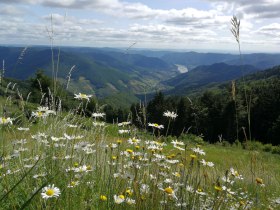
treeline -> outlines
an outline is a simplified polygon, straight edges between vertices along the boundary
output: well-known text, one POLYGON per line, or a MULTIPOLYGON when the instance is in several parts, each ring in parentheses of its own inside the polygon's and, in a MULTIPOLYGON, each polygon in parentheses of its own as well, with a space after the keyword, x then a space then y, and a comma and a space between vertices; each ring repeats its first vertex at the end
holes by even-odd
POLYGON ((256 81, 250 83, 244 84, 242 82, 229 84, 227 88, 205 92, 199 96, 190 98, 186 97, 167 97, 159 91, 150 102, 149 101, 145 108, 144 104, 132 104, 131 109, 133 123, 140 127, 144 127, 148 125, 143 122, 163 124, 165 127, 162 133, 166 133, 169 120, 162 114, 167 110, 176 112, 178 116, 175 120, 171 122, 168 135, 178 136, 186 132, 198 135, 203 135, 205 140, 211 143, 221 140, 225 140, 231 143, 237 140, 241 141, 252 140, 257 140, 266 143, 270 143, 276 145, 280 143, 280 80, 276 78, 272 79, 256 81))
MULTIPOLYGON (((131 121, 137 127, 153 131, 147 123, 156 123, 164 126, 164 129, 160 130, 161 135, 179 136, 185 133, 191 133, 197 135, 203 135, 205 140, 211 143, 217 142, 219 140, 225 140, 231 143, 237 141, 256 140, 266 144, 271 144, 276 145, 280 144, 280 79, 276 76, 269 79, 249 80, 241 80, 224 85, 196 96, 189 97, 175 96, 166 96, 161 92, 156 93, 153 99, 146 103, 142 102, 131 105, 130 109, 103 104, 99 104, 97 99, 91 99, 85 106, 80 107, 82 111, 80 113, 90 117, 93 112, 102 111, 106 113, 106 121, 110 123, 116 122, 131 121), (175 112, 179 115, 176 119, 172 120, 162 115, 167 110, 175 112)), ((79 106, 79 101, 75 100, 73 94, 68 91, 61 84, 57 83, 57 96, 52 96, 52 80, 43 73, 43 71, 38 71, 35 76, 26 82, 25 86, 25 95, 32 91, 28 100, 33 103, 48 106, 51 100, 62 101, 61 105, 62 110, 67 111, 79 106)), ((0 95, 7 96, 5 85, 1 84, 0 95)), ((13 90, 16 97, 20 97, 17 91, 13 90)))

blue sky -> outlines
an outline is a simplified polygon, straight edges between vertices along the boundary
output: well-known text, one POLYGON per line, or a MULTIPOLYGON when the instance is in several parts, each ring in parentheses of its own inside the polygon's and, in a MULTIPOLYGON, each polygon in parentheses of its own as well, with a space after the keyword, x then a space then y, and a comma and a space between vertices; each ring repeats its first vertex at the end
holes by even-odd
POLYGON ((279 52, 280 46, 280 0, 206 0, 119 0, 0 0, 0 44, 45 45, 50 44, 50 35, 56 45, 63 46, 117 47, 126 47, 136 42, 135 48, 169 49, 192 50, 203 50, 207 51, 220 50, 232 52, 237 50, 237 45, 230 31, 230 19, 235 14, 241 21, 240 38, 242 51, 267 52, 279 52), (53 29, 53 33, 49 32, 53 29))

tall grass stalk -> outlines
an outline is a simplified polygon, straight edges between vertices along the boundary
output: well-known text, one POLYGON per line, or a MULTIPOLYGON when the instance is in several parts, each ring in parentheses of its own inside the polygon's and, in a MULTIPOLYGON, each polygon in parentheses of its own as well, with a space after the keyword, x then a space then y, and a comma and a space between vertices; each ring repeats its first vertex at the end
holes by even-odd
MULTIPOLYGON (((238 48, 240 59, 241 66, 242 65, 244 64, 241 50, 240 37, 240 20, 235 16, 233 16, 231 20, 231 24, 232 26, 231 31, 236 40, 237 44, 238 44, 238 48)), ((245 82, 243 70, 242 72, 243 88, 244 90, 246 105, 247 119, 249 136, 249 140, 251 140, 251 103, 251 95, 249 100, 248 95, 245 82)))

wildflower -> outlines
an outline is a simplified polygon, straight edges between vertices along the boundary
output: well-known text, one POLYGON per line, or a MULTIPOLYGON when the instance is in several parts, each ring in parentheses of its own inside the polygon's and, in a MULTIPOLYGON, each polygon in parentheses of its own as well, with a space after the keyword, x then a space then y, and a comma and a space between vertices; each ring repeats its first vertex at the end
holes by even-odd
POLYGON ((192 148, 193 152, 195 152, 197 154, 201 155, 205 155, 205 152, 201 149, 198 147, 196 148, 192 148))
POLYGON ((163 129, 165 127, 162 125, 160 125, 156 123, 148 123, 148 126, 159 129, 163 129))
POLYGON ((222 190, 226 191, 228 194, 233 195, 236 193, 230 190, 232 189, 225 187, 227 186, 222 186, 222 190))
POLYGON ((247 203, 245 201, 241 200, 239 202, 240 206, 243 206, 247 203))
POLYGON ((176 145, 182 146, 186 145, 183 143, 185 142, 174 140, 173 141, 172 139, 171 144, 173 144, 173 146, 178 146, 176 145))
POLYGON ((201 159, 203 160, 199 162, 201 162, 203 166, 213 167, 214 165, 214 163, 212 162, 208 162, 203 159, 201 159))
POLYGON ((188 185, 186 187, 186 191, 191 192, 189 193, 193 193, 194 192, 194 188, 192 186, 188 185))
POLYGON ((166 188, 165 187, 164 192, 166 192, 168 194, 173 194, 174 192, 174 191, 170 186, 166 188))
POLYGON ((32 112, 31 115, 32 117, 39 118, 44 118, 48 116, 44 113, 42 112, 37 111, 39 112, 32 112))
POLYGON ((136 139, 135 137, 133 138, 131 140, 131 137, 128 141, 128 143, 131 144, 136 145, 142 141, 140 139, 136 139))
POLYGON ((120 204, 124 202, 125 200, 125 196, 123 195, 117 195, 119 196, 115 195, 114 196, 114 200, 116 204, 120 204))
POLYGON ((261 187, 265 187, 265 185, 262 179, 260 178, 256 178, 256 179, 257 185, 258 183, 261 187))
POLYGON ((73 94, 76 96, 73 98, 80 100, 81 100, 85 99, 89 101, 92 96, 93 95, 89 95, 78 93, 80 94, 73 94))
POLYGON ((118 125, 119 127, 124 126, 131 124, 131 122, 121 122, 123 123, 118 123, 118 125))
POLYGON ((102 118, 107 114, 103 113, 94 113, 93 112, 92 117, 97 118, 102 118))
POLYGON ((126 152, 132 154, 133 152, 134 151, 130 149, 126 149, 126 152))
POLYGON ((128 189, 124 192, 129 196, 131 196, 133 193, 134 192, 130 189, 128 189))
POLYGON ((48 174, 44 173, 40 173, 42 174, 37 174, 33 175, 33 178, 36 179, 43 177, 44 177, 48 174))
POLYGON ((111 148, 112 149, 113 149, 117 148, 117 144, 113 143, 110 143, 110 144, 106 146, 107 148, 107 146, 111 148))
POLYGON ((18 131, 29 131, 31 129, 27 128, 20 127, 16 129, 20 130, 18 131))
POLYGON ((180 173, 176 172, 172 174, 176 177, 181 177, 180 173))
POLYGON ((164 112, 163 116, 170 117, 168 118, 174 119, 178 116, 175 112, 171 111, 173 112, 167 111, 165 112, 164 112))
POLYGON ((242 179, 241 180, 243 179, 242 175, 239 174, 238 171, 237 171, 232 168, 230 168, 230 171, 231 175, 238 179, 242 179))
POLYGON ((235 180, 232 180, 228 177, 223 176, 222 178, 222 182, 223 181, 232 185, 233 185, 234 181, 235 180))
POLYGON ((41 195, 43 199, 46 199, 54 197, 59 197, 60 193, 60 189, 54 186, 54 184, 50 185, 47 185, 49 186, 43 188, 41 195))
POLYGON ((124 130, 122 129, 117 132, 120 134, 130 133, 130 130, 124 130))
POLYGON ((40 112, 46 114, 46 115, 53 114, 55 115, 57 113, 55 111, 51 110, 50 111, 48 107, 44 107, 40 106, 37 108, 37 112, 40 112))
POLYGON ((14 124, 12 123, 12 119, 8 117, 9 118, 1 117, 0 118, 0 125, 12 124, 10 125, 14 124))
POLYGON ((257 185, 258 184, 263 184, 263 180, 260 178, 256 178, 257 185))
POLYGON ((128 205, 131 205, 136 203, 135 200, 131 199, 132 198, 128 198, 125 200, 128 205))
POLYGON ((79 184, 79 181, 71 181, 69 185, 66 187, 70 188, 73 188, 79 184))
POLYGON ((96 127, 104 127, 105 126, 105 122, 93 122, 93 126, 96 127))
POLYGON ((101 195, 100 198, 101 201, 107 201, 107 197, 105 195, 101 195))
POLYGON ((204 193, 203 190, 200 188, 199 187, 196 191, 197 194, 200 195, 206 195, 205 191, 204 193))
POLYGON ((65 125, 71 128, 77 128, 78 126, 79 125, 67 124, 65 125))
POLYGON ((150 188, 149 185, 145 184, 142 184, 140 189, 140 193, 142 194, 149 193, 150 188))
POLYGON ((170 186, 162 190, 167 194, 169 195, 167 196, 169 196, 176 199, 177 201, 177 198, 175 194, 175 192, 170 186))
POLYGON ((214 189, 217 191, 222 191, 222 187, 221 186, 217 186, 215 185, 214 189))
POLYGON ((197 156, 193 154, 190 155, 191 159, 193 159, 197 158, 197 156))

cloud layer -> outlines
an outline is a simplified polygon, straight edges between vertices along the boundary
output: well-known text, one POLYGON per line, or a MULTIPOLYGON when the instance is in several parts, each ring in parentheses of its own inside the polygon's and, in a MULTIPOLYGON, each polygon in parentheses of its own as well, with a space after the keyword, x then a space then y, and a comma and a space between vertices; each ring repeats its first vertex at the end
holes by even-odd
POLYGON ((172 7, 167 9, 160 4, 156 7, 139 2, 127 2, 118 0, 2 0, 0 4, 0 43, 5 44, 20 43, 33 44, 47 44, 50 30, 53 28, 54 35, 55 40, 61 44, 66 45, 105 46, 115 46, 124 47, 137 40, 137 47, 164 48, 202 48, 217 49, 222 48, 234 49, 235 42, 230 31, 230 21, 232 14, 236 14, 241 20, 241 40, 246 48, 260 51, 263 44, 269 45, 269 49, 274 50, 279 49, 280 35, 279 16, 278 11, 280 11, 280 0, 262 0, 255 2, 247 0, 238 0, 234 1, 224 0, 201 0, 202 7, 198 8, 190 6, 175 9, 172 7))

